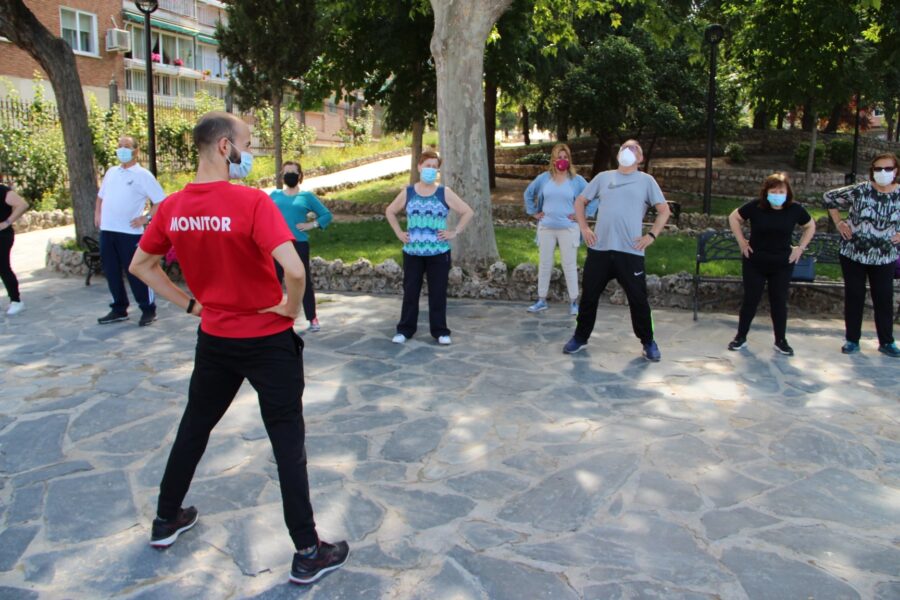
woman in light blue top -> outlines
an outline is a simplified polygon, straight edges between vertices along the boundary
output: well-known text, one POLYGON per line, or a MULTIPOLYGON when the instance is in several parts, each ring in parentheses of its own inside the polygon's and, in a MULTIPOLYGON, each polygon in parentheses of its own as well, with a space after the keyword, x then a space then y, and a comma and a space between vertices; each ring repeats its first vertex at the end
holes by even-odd
POLYGON ((526 212, 538 221, 537 239, 539 248, 538 299, 527 311, 535 313, 548 309, 547 300, 556 246, 560 247, 560 254, 570 302, 570 315, 578 315, 577 253, 581 238, 578 225, 575 219, 574 200, 588 184, 584 178, 577 174, 571 162, 571 152, 567 144, 558 144, 553 147, 548 171, 540 175, 529 185, 524 194, 526 212))
MULTIPOLYGON (((274 190, 270 195, 285 219, 295 237, 294 246, 303 263, 307 276, 303 302, 304 313, 310 323, 309 331, 315 332, 321 330, 317 317, 312 275, 310 269, 310 253, 308 231, 315 229, 325 229, 334 217, 312 192, 300 191, 299 186, 304 178, 299 163, 287 160, 282 167, 282 177, 286 186, 285 190, 274 190), (311 211, 317 215, 314 221, 308 221, 308 215, 311 211)), ((283 272, 276 260, 275 266, 280 281, 283 276, 283 272)))

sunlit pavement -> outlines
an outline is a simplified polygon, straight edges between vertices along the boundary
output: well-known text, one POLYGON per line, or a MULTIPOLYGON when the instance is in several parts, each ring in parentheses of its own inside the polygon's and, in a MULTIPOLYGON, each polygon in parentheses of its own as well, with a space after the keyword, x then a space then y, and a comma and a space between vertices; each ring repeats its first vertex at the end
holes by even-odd
POLYGON ((645 362, 623 307, 603 306, 588 348, 573 357, 560 353, 573 328, 564 304, 532 316, 519 304, 449 300, 453 346, 437 346, 422 320, 419 334, 403 346, 390 343, 401 305, 398 297, 320 294, 321 333, 306 333, 304 410, 316 522, 323 539, 349 539, 352 549, 348 565, 306 590, 286 583, 293 548, 283 522, 277 475, 253 390, 246 384, 213 435, 186 502, 200 509, 200 523, 165 552, 147 546, 161 474, 185 401, 198 322, 162 302, 157 323, 140 329, 135 311, 127 322, 99 327, 95 320, 107 311, 108 293, 102 276, 87 288, 82 281, 37 270, 23 274, 24 313, 0 320, 0 582, 1 598, 509 598, 896 598, 900 593, 900 425, 900 362, 878 355, 868 322, 861 355, 841 356, 842 322, 791 319, 788 333, 796 357, 775 354, 767 317, 760 314, 747 351, 727 352, 735 317, 704 314, 696 324, 686 311, 657 310, 654 316, 663 362, 645 362))

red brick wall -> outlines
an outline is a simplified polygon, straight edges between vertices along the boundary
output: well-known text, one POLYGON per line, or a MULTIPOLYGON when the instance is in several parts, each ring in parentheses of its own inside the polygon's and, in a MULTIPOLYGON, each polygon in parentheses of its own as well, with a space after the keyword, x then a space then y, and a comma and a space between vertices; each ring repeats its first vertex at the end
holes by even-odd
MULTIPOLYGON (((57 36, 62 35, 59 12, 60 6, 96 14, 98 58, 76 54, 75 58, 82 86, 106 87, 113 76, 116 80, 120 90, 124 90, 124 65, 122 55, 118 53, 105 51, 105 32, 113 26, 110 16, 114 16, 120 28, 124 27, 121 14, 122 10, 122 1, 108 0, 25 0, 25 4, 51 33, 57 36)), ((47 76, 30 55, 10 42, 0 42, 0 76, 15 77, 31 79, 35 70, 40 71, 47 80, 47 76)))

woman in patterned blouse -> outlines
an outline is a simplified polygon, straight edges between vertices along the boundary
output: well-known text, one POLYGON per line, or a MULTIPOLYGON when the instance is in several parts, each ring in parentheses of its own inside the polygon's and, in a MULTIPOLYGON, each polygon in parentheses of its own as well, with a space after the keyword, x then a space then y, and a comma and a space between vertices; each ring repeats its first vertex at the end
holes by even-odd
POLYGON ((452 342, 446 322, 446 298, 451 259, 449 242, 460 234, 473 216, 473 210, 449 188, 435 184, 441 161, 437 153, 432 151, 424 151, 417 162, 421 181, 402 190, 386 209, 386 218, 400 241, 404 243, 403 250, 404 290, 401 317, 392 341, 401 344, 414 335, 417 327, 420 294, 424 277, 427 273, 430 333, 441 345, 448 345, 452 342), (451 210, 461 215, 455 229, 447 229, 447 218, 451 210), (405 209, 407 216, 407 232, 400 228, 397 215, 405 209))
POLYGON ((868 278, 873 305, 880 352, 895 358, 900 357, 900 353, 893 336, 893 279, 900 241, 900 185, 898 181, 898 157, 891 153, 881 153, 871 163, 869 181, 826 192, 823 203, 842 237, 840 258, 845 287, 845 323, 846 341, 842 348, 842 353, 851 354, 859 351, 865 294, 866 279, 868 278), (847 210, 847 220, 841 218, 841 210, 847 210))

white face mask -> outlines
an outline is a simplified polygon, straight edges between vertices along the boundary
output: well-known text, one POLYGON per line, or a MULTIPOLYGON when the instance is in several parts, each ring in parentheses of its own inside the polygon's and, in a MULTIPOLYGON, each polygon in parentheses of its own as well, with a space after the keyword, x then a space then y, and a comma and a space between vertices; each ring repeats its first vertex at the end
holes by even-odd
POLYGON ((621 150, 619 154, 617 159, 620 166, 627 167, 633 166, 637 161, 636 155, 630 148, 626 148, 621 150))
POLYGON ((882 186, 886 186, 891 184, 895 178, 896 170, 893 170, 888 172, 880 171, 874 171, 874 178, 875 182, 882 186))

